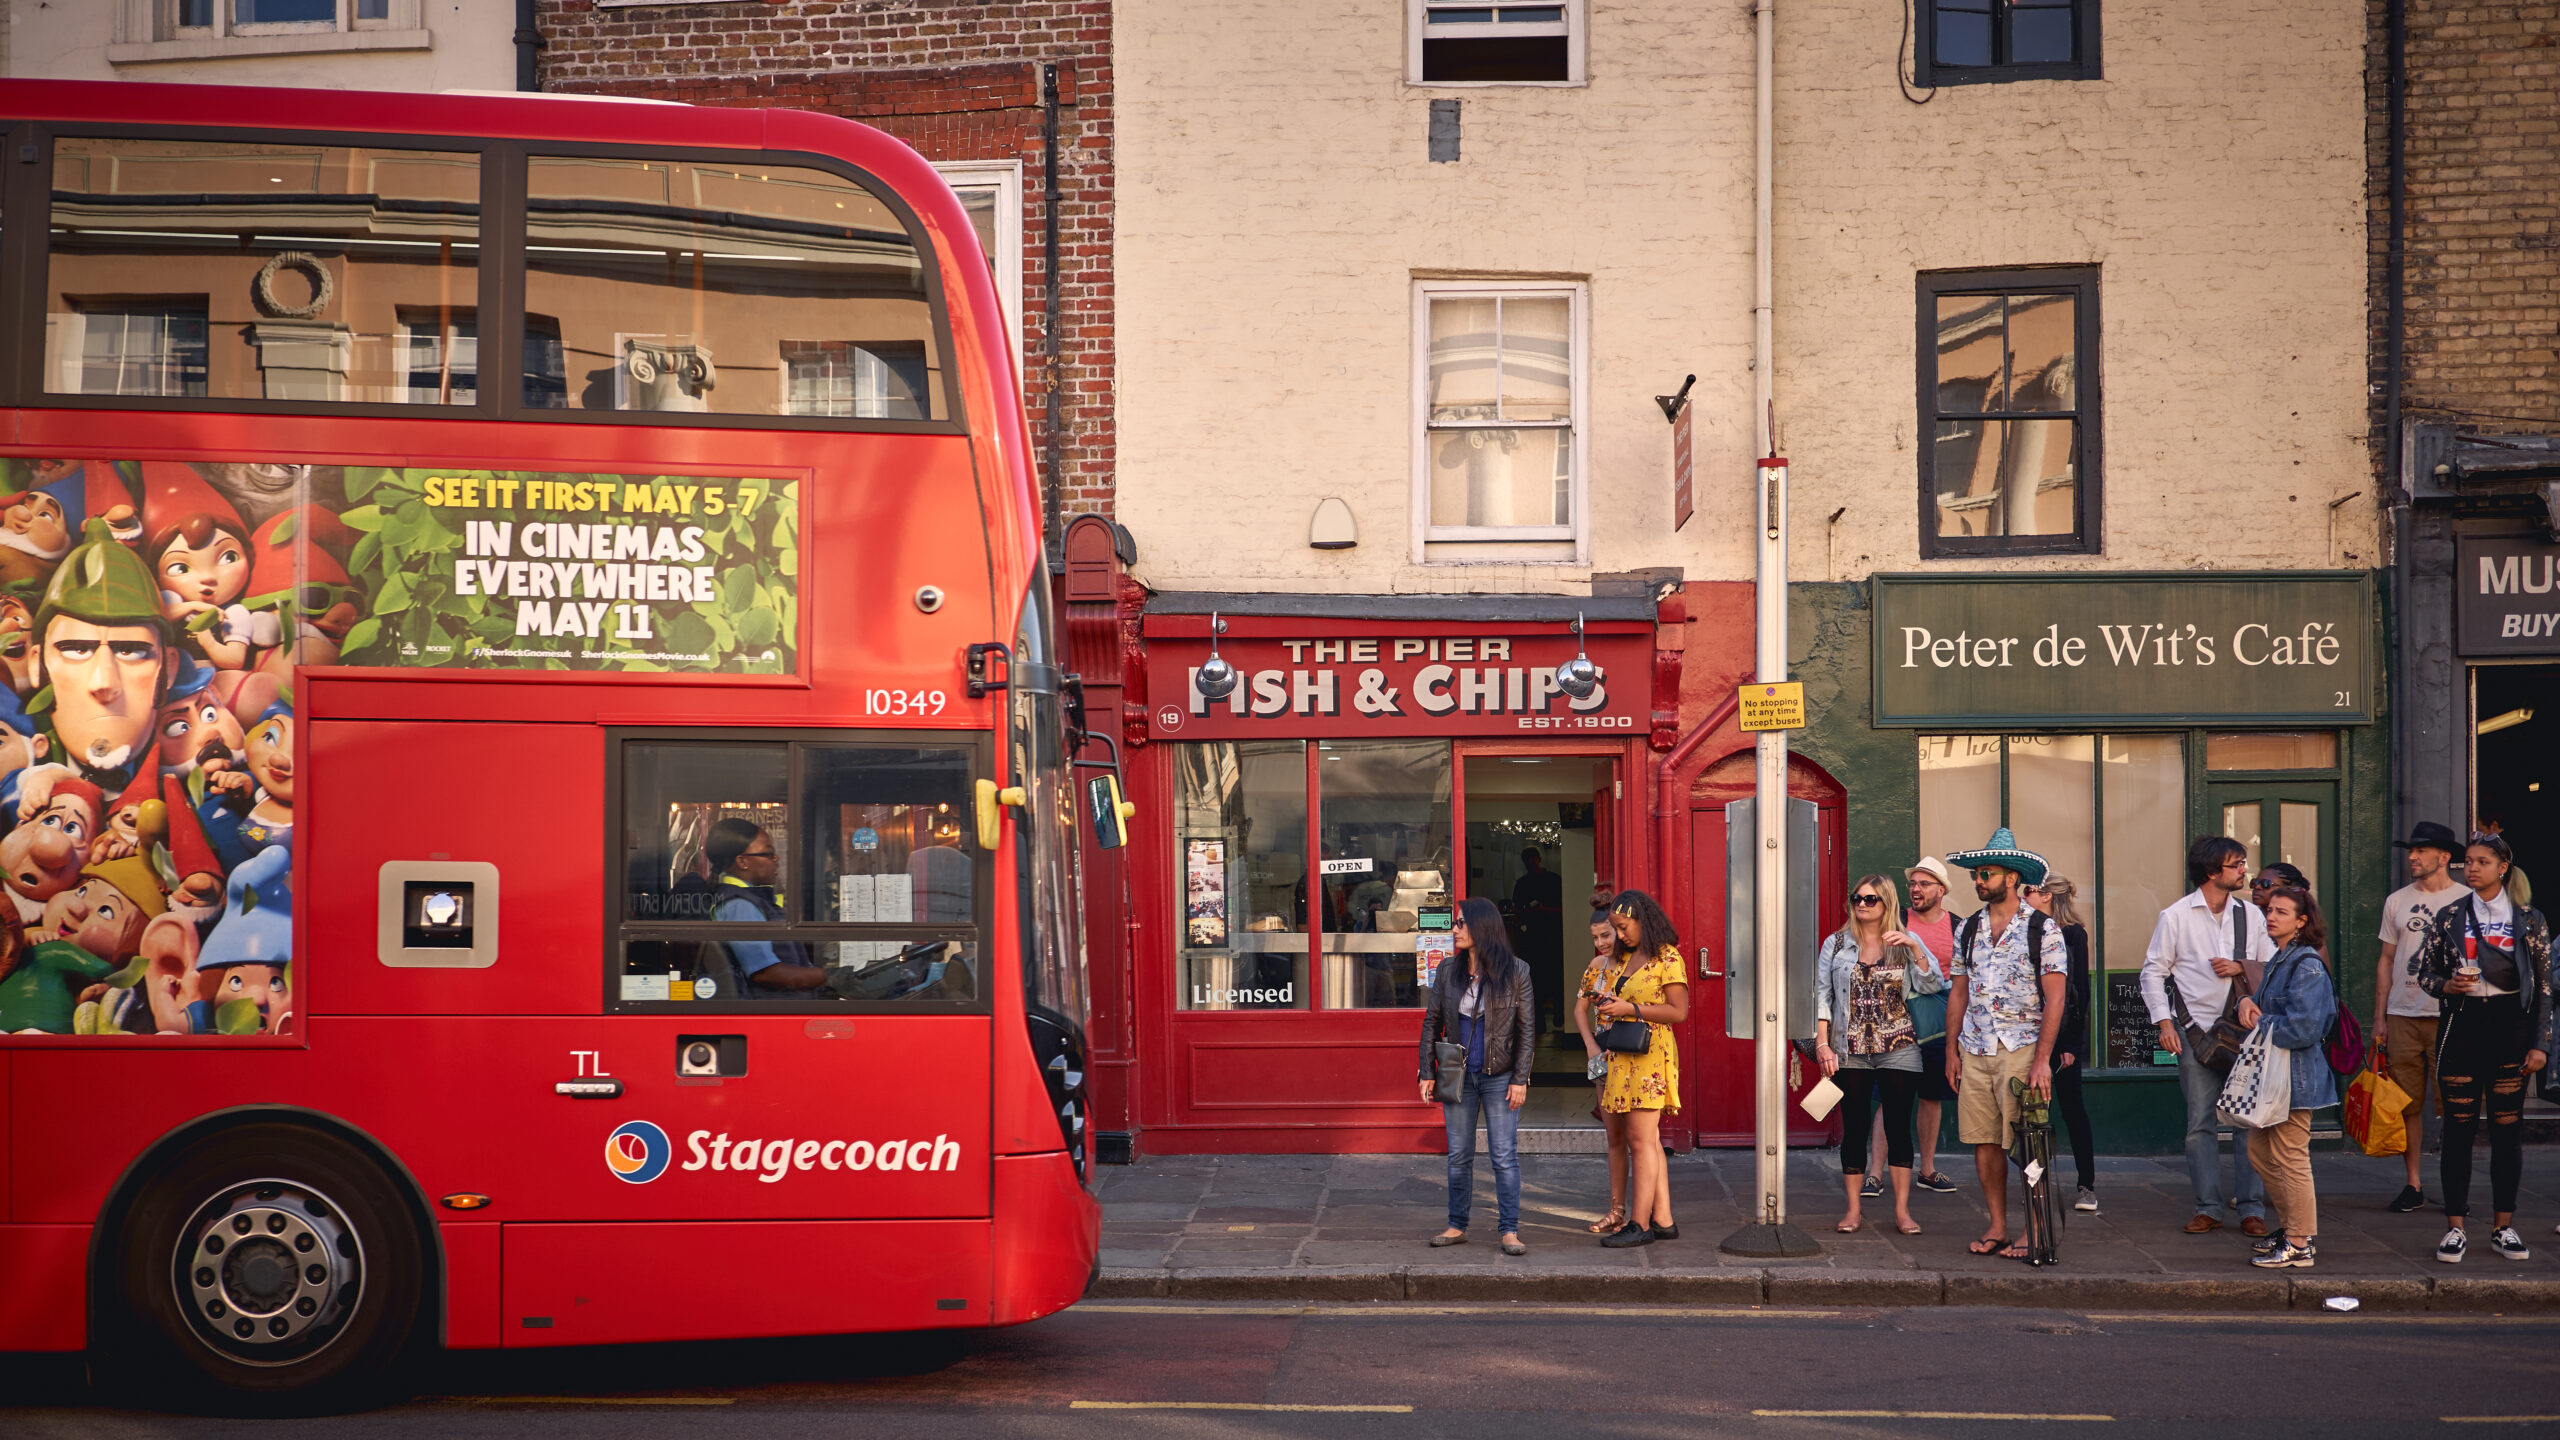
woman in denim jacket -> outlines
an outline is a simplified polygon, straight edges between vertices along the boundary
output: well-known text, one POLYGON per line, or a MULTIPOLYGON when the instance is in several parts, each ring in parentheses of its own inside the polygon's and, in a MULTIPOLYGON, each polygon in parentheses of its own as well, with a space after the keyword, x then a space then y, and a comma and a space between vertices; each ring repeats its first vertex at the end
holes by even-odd
POLYGON ((2317 1211, 2308 1149, 2312 1111, 2339 1102, 2338 1084, 2321 1048, 2334 1021, 2338 1000, 2324 956, 2325 926, 2315 901, 2305 889, 2287 887, 2274 890, 2264 901, 2267 931, 2278 952, 2266 965, 2256 994, 2241 1001, 2238 1019, 2253 1030, 2265 1029, 2273 1045, 2291 1052, 2291 1092, 2285 1120, 2247 1133, 2248 1153, 2281 1220, 2282 1233, 2262 1243, 2252 1263, 2261 1268, 2312 1268, 2316 1255, 2317 1211))
POLYGON ((1898 891, 1889 877, 1871 873, 1854 884, 1844 925, 1823 944, 1816 959, 1816 1056, 1824 1074, 1841 1088, 1842 1162, 1848 1209, 1835 1229, 1846 1234, 1860 1229, 1863 1179, 1877 1167, 1869 1149, 1870 1118, 1880 1101, 1884 1116, 1885 1166, 1890 1176, 1897 1231, 1908 1236, 1921 1233, 1908 1208, 1914 1156, 1913 1108, 1922 1066, 1918 1032, 1909 1001, 1944 989, 1935 958, 1919 938, 1904 931, 1898 891))

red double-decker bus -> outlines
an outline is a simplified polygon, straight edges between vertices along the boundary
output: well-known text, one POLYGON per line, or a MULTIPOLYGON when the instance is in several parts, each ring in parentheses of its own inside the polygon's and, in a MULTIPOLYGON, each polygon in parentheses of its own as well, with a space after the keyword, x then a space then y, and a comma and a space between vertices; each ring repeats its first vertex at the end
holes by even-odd
POLYGON ((875 130, 825 116, 620 102, 10 82, 0 96, 0 888, 16 908, 0 956, 0 1349, 88 1349, 106 1386, 307 1397, 371 1383, 417 1346, 510 1347, 1013 1324, 1071 1304, 1096 1263, 1099 1213, 1084 1180, 1084 981, 1067 679, 1055 664, 1023 417, 995 288, 963 207, 920 157, 875 130))

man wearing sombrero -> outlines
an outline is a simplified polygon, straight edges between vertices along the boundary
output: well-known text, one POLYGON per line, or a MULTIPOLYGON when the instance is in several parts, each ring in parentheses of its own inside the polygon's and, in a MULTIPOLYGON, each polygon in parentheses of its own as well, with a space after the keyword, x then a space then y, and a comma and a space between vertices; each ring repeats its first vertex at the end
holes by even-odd
POLYGON ((2068 961, 2061 930, 2022 902, 2021 887, 2042 883, 2050 869, 2044 856, 2022 849, 2005 825, 1980 850, 1949 853, 1949 863, 1972 872, 1975 892, 1984 905, 1959 931, 1951 966, 1948 1023, 1958 1042, 1947 1051, 1947 1079, 1959 1092, 1958 1140, 1973 1145, 1989 1221, 1985 1235, 1968 1246, 1972 1254, 2028 1258, 2026 1242, 2009 1243, 2006 1220, 2007 1151, 2024 1106, 2010 1086, 2014 1078, 2039 1095, 2050 1094, 2052 1055, 2063 1012, 2068 961))

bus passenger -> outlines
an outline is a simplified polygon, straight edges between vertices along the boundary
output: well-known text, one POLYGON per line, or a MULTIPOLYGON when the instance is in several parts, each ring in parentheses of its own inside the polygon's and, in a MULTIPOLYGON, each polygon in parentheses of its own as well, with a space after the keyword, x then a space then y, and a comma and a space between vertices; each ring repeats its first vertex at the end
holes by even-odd
MULTIPOLYGON (((717 873, 720 899, 711 918, 731 922, 779 922, 786 918, 773 893, 780 866, 771 840, 759 826, 734 816, 715 823, 705 841, 705 855, 717 873)), ((795 942, 726 941, 746 994, 816 990, 827 984, 828 969, 808 962, 805 947, 795 942)))

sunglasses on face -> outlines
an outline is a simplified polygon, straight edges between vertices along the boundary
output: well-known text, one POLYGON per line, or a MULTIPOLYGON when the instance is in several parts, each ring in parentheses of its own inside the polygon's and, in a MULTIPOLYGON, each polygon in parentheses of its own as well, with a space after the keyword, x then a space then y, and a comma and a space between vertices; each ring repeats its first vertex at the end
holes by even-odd
POLYGON ((1853 904, 1860 907, 1876 906, 1882 904, 1882 897, 1871 894, 1860 894, 1853 897, 1853 904))
POLYGON ((1993 868, 1986 867, 1977 869, 1972 872, 1973 878, 1982 881, 1992 881, 2006 872, 1993 868))

